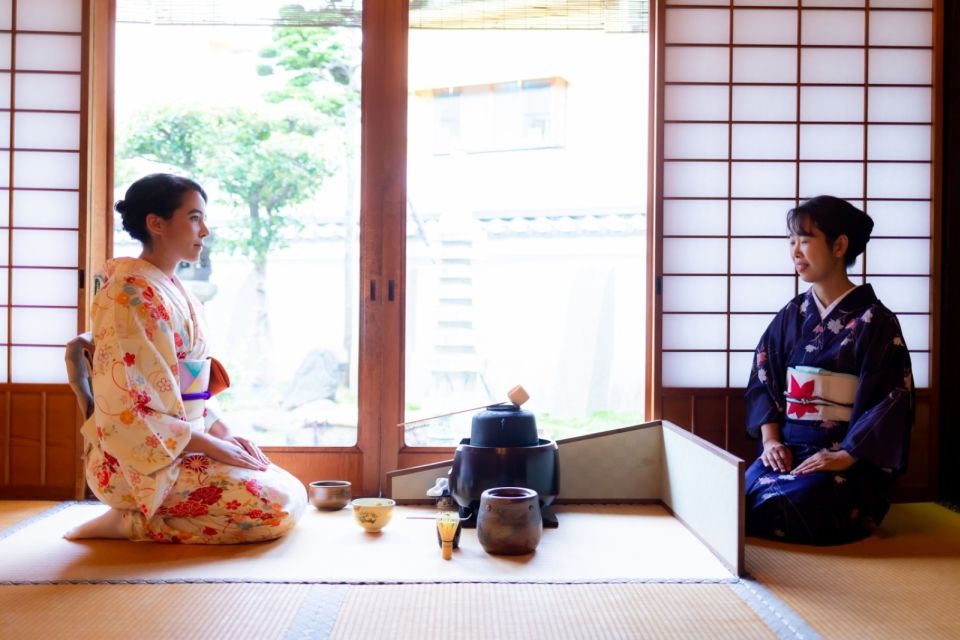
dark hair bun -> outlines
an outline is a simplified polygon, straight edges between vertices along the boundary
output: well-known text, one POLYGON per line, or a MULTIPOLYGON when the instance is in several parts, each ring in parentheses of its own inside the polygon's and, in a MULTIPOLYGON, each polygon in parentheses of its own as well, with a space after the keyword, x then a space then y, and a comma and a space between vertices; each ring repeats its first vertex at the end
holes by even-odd
POLYGON ((120 214, 123 227, 132 237, 138 240, 146 246, 150 245, 150 236, 146 223, 147 216, 152 213, 166 219, 170 219, 175 211, 180 207, 183 193, 190 191, 197 191, 206 203, 207 196, 202 187, 193 180, 167 173, 156 173, 144 177, 134 182, 127 190, 123 199, 116 202, 114 206, 115 211, 120 214))

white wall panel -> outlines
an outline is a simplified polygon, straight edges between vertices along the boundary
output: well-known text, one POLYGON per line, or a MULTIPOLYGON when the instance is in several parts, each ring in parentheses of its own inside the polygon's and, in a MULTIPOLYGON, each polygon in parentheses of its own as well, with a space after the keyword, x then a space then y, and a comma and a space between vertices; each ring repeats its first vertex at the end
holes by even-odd
MULTIPOLYGON (((751 350, 755 349, 761 337, 775 316, 774 312, 763 314, 731 314, 730 319, 730 348, 735 349, 746 349, 751 350)), ((783 304, 788 302, 789 298, 785 298, 783 304)))
POLYGON ((82 28, 82 10, 83 2, 79 0, 17 0, 17 29, 25 31, 51 31, 80 32, 82 28))
POLYGON ((788 256, 789 246, 786 239, 734 238, 731 242, 731 256, 730 273, 739 274, 788 274, 792 272, 792 267, 788 256))
POLYGON ((930 50, 898 49, 871 49, 869 56, 869 83, 874 84, 930 84, 932 79, 932 55, 930 50))
POLYGON ((897 274, 928 275, 930 271, 930 242, 926 239, 896 239, 874 238, 868 243, 867 254, 867 274, 897 274))
POLYGON ((728 167, 726 162, 664 162, 664 197, 727 197, 727 177, 728 167))
POLYGON ((62 346, 54 347, 14 347, 10 348, 11 374, 11 383, 67 383, 66 372, 63 360, 64 351, 62 346))
POLYGON ((931 122, 932 89, 928 87, 869 87, 868 92, 868 119, 872 122, 931 122))
POLYGON ((726 82, 729 78, 729 51, 724 48, 702 47, 667 47, 665 54, 665 80, 669 82, 726 82))
POLYGON ((861 46, 865 43, 865 11, 812 10, 806 9, 802 11, 801 26, 802 31, 801 45, 828 45, 861 46))
POLYGON ((728 155, 728 126, 719 124, 681 123, 666 123, 664 127, 664 158, 669 159, 726 159, 728 155))
POLYGON ((864 127, 860 125, 800 125, 800 160, 857 160, 862 159, 864 146, 864 127))
POLYGON ((731 276, 730 310, 741 312, 776 312, 794 296, 794 278, 790 276, 731 276))

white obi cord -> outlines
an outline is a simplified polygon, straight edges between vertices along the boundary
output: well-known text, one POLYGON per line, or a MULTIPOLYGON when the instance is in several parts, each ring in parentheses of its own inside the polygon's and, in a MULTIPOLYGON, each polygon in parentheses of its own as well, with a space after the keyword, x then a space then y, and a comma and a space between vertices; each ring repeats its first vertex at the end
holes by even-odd
POLYGON ((859 380, 857 376, 833 372, 815 367, 797 366, 787 368, 785 397, 787 402, 786 417, 799 420, 844 421, 850 420, 859 380))

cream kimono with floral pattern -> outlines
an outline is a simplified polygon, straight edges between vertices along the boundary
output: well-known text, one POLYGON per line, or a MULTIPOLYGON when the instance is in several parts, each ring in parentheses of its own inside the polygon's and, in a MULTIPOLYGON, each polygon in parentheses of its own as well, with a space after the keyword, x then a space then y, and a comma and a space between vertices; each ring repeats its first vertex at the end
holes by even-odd
POLYGON ((107 262, 106 283, 93 301, 92 314, 94 344, 92 381, 96 409, 82 429, 86 442, 86 475, 89 486, 101 501, 124 512, 124 521, 131 540, 221 544, 273 539, 291 530, 306 506, 306 492, 301 482, 274 464, 262 472, 221 463, 202 454, 185 452, 192 431, 206 431, 218 419, 208 407, 186 408, 180 394, 178 361, 206 359, 207 355, 201 305, 176 278, 170 278, 149 262, 129 257, 107 262))

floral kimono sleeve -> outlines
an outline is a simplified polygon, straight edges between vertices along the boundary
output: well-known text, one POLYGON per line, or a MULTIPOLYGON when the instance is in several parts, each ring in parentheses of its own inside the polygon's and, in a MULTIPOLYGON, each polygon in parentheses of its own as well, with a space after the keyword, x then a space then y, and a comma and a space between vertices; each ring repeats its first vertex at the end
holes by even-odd
POLYGON ((854 402, 849 429, 841 447, 857 459, 864 459, 882 468, 901 471, 906 467, 914 407, 914 388, 909 354, 896 317, 888 313, 878 313, 871 318, 869 312, 864 317, 869 328, 858 341, 857 349, 863 355, 857 392, 854 402))
POLYGON ((178 477, 179 468, 176 462, 191 438, 191 424, 186 421, 179 388, 176 345, 167 308, 154 289, 144 278, 128 277, 118 282, 111 282, 92 310, 96 347, 93 374, 93 387, 96 398, 95 416, 96 432, 102 448, 119 461, 121 471, 131 487, 140 511, 151 518, 178 477))
POLYGON ((747 433, 754 438, 759 438, 761 434, 760 428, 763 424, 772 423, 784 424, 783 382, 785 378, 784 347, 784 314, 782 310, 773 320, 761 338, 755 351, 749 380, 745 393, 747 417, 747 433))

